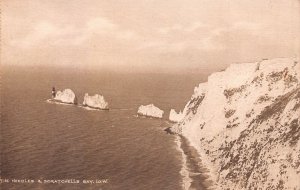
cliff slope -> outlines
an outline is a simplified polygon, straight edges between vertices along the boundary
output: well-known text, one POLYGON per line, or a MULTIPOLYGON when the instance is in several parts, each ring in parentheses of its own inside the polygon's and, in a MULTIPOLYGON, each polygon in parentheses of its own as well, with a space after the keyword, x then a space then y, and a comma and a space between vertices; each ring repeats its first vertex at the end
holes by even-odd
POLYGON ((294 59, 280 58, 253 63, 233 64, 223 72, 215 73, 208 77, 208 82, 203 83, 196 87, 190 101, 186 105, 183 112, 185 115, 183 119, 172 127, 172 131, 185 136, 198 151, 204 164, 210 169, 210 173, 217 189, 300 189, 300 97, 300 63, 294 59))

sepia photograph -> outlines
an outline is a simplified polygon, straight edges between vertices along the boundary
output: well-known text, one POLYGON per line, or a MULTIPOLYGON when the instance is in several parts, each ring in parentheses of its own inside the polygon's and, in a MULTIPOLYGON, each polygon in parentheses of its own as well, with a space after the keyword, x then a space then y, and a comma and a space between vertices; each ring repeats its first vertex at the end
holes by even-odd
POLYGON ((1 27, 0 54, 0 190, 300 190, 300 0, 6 0, 0 0, 1 27))

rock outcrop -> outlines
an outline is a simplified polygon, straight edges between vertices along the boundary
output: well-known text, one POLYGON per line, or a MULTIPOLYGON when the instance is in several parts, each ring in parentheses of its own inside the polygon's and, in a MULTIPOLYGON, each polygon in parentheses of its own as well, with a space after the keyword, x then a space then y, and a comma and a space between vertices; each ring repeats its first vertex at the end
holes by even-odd
POLYGON ((83 106, 86 106, 90 108, 103 110, 107 110, 109 109, 108 105, 109 104, 105 101, 104 96, 98 94, 92 95, 94 96, 89 96, 87 92, 84 97, 83 106))
POLYGON ((144 106, 145 105, 141 105, 138 109, 138 115, 146 116, 151 117, 158 118, 162 118, 164 113, 165 112, 152 104, 151 104, 144 106))
POLYGON ((173 122, 179 122, 184 118, 185 114, 181 111, 178 113, 173 109, 171 109, 170 112, 169 116, 169 120, 173 122))
POLYGON ((66 89, 62 91, 58 91, 53 99, 53 100, 61 103, 72 104, 77 104, 77 98, 74 92, 70 89, 66 89))

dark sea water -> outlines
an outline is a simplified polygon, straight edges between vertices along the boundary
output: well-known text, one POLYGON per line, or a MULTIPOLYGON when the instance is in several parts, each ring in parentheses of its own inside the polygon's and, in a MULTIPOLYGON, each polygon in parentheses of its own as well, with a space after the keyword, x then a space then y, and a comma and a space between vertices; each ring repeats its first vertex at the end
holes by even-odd
POLYGON ((176 190, 182 189, 182 177, 180 173, 182 165, 182 157, 176 146, 175 136, 165 134, 164 129, 171 125, 167 121, 170 108, 182 109, 192 94, 194 87, 203 80, 203 76, 195 75, 145 74, 122 74, 118 73, 60 69, 13 67, 3 67, 1 77, 1 150, 1 179, 10 179, 9 183, 1 182, 0 190, 13 189, 20 190, 33 189, 54 190, 58 189, 67 190, 85 189, 90 190, 114 190, 165 189, 176 190), (96 93, 103 94, 108 102, 111 109, 107 111, 90 111, 76 106, 53 104, 45 102, 51 95, 52 86, 59 90, 69 88, 73 90, 81 103, 86 92, 92 95, 96 93), (155 119, 135 117, 139 105, 153 103, 165 111, 164 119, 155 119), (38 183, 38 180, 63 180, 61 179, 80 180, 79 184, 66 183, 62 184, 52 184, 38 183), (12 179, 34 180, 34 183, 11 183, 12 179), (107 179, 108 183, 96 184, 96 179, 100 180, 107 179), (94 184, 83 184, 81 180, 93 180, 94 184))

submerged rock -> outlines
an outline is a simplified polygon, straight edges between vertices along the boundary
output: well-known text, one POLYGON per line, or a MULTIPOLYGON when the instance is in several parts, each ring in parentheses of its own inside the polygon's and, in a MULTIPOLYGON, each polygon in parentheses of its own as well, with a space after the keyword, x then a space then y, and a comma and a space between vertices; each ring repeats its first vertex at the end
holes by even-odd
POLYGON ((164 111, 160 109, 152 104, 151 104, 144 106, 145 105, 141 105, 138 109, 138 115, 149 116, 147 117, 161 118, 163 117, 164 111))
POLYGON ((58 91, 53 99, 55 101, 63 103, 72 104, 77 104, 77 98, 74 92, 70 89, 66 89, 62 91, 58 91))
POLYGON ((87 92, 84 97, 83 106, 85 106, 96 109, 107 110, 109 109, 108 105, 109 104, 105 101, 104 96, 98 94, 92 95, 94 96, 89 96, 87 92))

